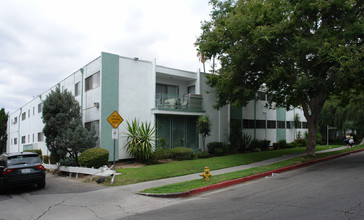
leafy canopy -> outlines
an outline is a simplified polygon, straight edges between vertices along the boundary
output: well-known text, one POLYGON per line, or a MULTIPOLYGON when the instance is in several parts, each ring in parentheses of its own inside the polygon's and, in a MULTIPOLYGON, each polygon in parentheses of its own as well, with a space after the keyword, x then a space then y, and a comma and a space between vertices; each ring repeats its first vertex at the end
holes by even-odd
POLYGON ((364 80, 363 54, 364 50, 363 43, 364 28, 363 15, 363 0, 351 0, 347 1, 337 0, 328 1, 316 0, 241 0, 237 1, 229 0, 224 1, 213 0, 209 1, 213 8, 210 21, 204 21, 201 28, 203 32, 196 42, 197 50, 203 53, 207 58, 217 56, 221 64, 218 74, 208 76, 208 83, 216 89, 217 98, 216 109, 229 103, 235 105, 246 105, 248 101, 252 100, 257 90, 264 88, 271 98, 270 105, 284 107, 288 109, 292 106, 302 106, 309 128, 309 139, 308 154, 313 154, 315 148, 318 117, 327 98, 332 95, 351 88, 362 88, 364 80))
POLYGON ((63 92, 57 87, 55 91, 51 91, 43 103, 42 119, 45 125, 43 131, 46 138, 46 144, 52 155, 58 163, 59 161, 63 162, 68 161, 66 165, 78 165, 78 155, 85 150, 92 147, 95 147, 97 138, 93 130, 89 131, 83 127, 79 104, 71 93, 66 91, 63 92))

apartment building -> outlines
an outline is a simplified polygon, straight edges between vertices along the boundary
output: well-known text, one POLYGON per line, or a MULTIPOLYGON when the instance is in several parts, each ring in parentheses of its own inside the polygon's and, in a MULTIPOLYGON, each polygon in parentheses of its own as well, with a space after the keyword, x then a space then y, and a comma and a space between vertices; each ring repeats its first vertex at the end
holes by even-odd
MULTIPOLYGON (((112 128, 107 119, 114 111, 118 112, 125 121, 134 119, 152 123, 157 128, 156 139, 156 145, 171 148, 179 146, 201 149, 202 140, 196 129, 196 120, 201 115, 209 115, 212 125, 211 136, 207 137, 206 142, 228 142, 230 120, 240 121, 244 132, 250 134, 253 138, 270 140, 271 145, 275 142, 284 139, 290 142, 294 140, 297 129, 293 128, 292 123, 295 113, 299 114, 302 123, 301 132, 307 131, 306 122, 300 109, 289 111, 283 109, 269 110, 264 107, 267 98, 264 93, 259 92, 256 99, 252 101, 245 107, 241 108, 226 106, 219 110, 213 109, 215 101, 214 90, 206 84, 205 74, 199 71, 193 72, 157 65, 155 60, 151 61, 130 58, 102 52, 100 56, 84 66, 48 90, 9 115, 7 152, 15 152, 30 149, 41 149, 44 154, 49 154, 45 142, 42 119, 42 103, 50 92, 57 87, 71 92, 80 104, 84 127, 96 129, 98 139, 97 146, 109 150, 110 154, 109 160, 113 159, 113 149, 112 128)), ((118 127, 119 137, 116 141, 116 149, 115 154, 117 159, 126 159, 130 157, 124 148, 126 141, 124 122, 118 127)))

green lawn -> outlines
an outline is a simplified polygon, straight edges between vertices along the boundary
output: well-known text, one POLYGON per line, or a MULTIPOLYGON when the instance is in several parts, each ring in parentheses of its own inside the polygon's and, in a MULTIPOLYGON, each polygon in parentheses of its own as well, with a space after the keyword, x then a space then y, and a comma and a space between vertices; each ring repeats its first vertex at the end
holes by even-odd
POLYGON ((172 193, 185 192, 194 189, 214 184, 243 177, 253 175, 255 174, 273 170, 304 162, 318 159, 333 155, 338 154, 345 152, 352 151, 364 148, 364 144, 353 148, 337 151, 318 154, 314 157, 302 156, 288 160, 269 165, 247 169, 230 173, 218 175, 210 177, 210 182, 205 182, 201 177, 201 179, 183 182, 157 187, 144 190, 143 193, 172 193))
MULTIPOLYGON (((252 153, 236 154, 211 158, 194 160, 179 161, 163 164, 152 165, 136 168, 117 169, 118 172, 123 174, 115 177, 114 183, 112 186, 126 185, 141 182, 186 175, 196 173, 202 172, 205 166, 209 166, 210 170, 214 170, 257 162, 260 161, 289 154, 304 153, 305 148, 289 148, 291 149, 286 149, 270 151, 256 152, 252 153)), ((325 145, 321 146, 316 146, 317 151, 338 147, 340 145, 330 145, 328 146, 325 145)))

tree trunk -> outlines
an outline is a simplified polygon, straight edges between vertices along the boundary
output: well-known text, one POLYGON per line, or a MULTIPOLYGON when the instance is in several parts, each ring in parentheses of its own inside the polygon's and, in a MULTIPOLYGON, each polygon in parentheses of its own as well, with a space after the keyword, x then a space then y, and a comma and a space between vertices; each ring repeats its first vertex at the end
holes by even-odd
POLYGON ((306 151, 306 155, 309 155, 314 156, 315 154, 315 148, 316 146, 319 117, 325 102, 327 98, 327 94, 320 92, 317 96, 313 98, 309 101, 302 101, 302 105, 305 117, 307 121, 308 127, 308 137, 306 151))

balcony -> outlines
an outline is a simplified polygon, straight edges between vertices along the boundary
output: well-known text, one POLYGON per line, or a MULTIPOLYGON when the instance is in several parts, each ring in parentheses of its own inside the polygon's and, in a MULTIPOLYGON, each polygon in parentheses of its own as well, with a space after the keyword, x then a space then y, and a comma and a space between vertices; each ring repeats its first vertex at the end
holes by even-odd
POLYGON ((197 94, 186 94, 181 96, 168 94, 161 93, 157 93, 159 94, 156 94, 155 102, 155 106, 157 110, 175 111, 188 112, 204 112, 204 111, 202 107, 202 96, 197 94))

